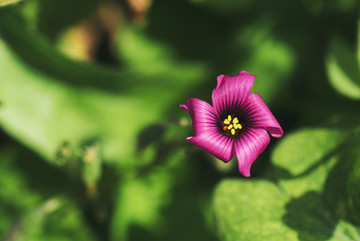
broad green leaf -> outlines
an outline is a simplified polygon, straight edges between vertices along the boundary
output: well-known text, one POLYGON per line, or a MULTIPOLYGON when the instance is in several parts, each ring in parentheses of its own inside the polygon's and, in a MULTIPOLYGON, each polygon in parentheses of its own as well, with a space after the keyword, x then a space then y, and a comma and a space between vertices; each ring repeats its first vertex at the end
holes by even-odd
POLYGON ((350 98, 355 99, 360 99, 360 70, 356 55, 354 50, 344 42, 338 38, 334 38, 330 46, 326 59, 326 68, 329 80, 332 86, 340 93, 350 98))
POLYGON ((360 154, 358 150, 360 132, 358 128, 339 129, 321 128, 314 128, 299 131, 288 136, 277 146, 272 156, 272 161, 275 165, 277 176, 274 180, 277 184, 264 180, 249 180, 245 181, 237 180, 226 180, 221 182, 215 191, 214 202, 214 208, 220 236, 223 240, 283 240, 279 233, 284 233, 285 240, 359 240, 360 229, 354 225, 358 222, 358 211, 360 206, 358 202, 358 169, 360 154), (275 228, 268 227, 271 223, 275 228))
POLYGON ((215 190, 213 207, 219 236, 222 241, 251 240, 286 240, 290 241, 301 240, 313 241, 324 240, 360 240, 360 229, 348 222, 335 216, 333 210, 327 204, 327 200, 322 193, 311 191, 305 193, 297 198, 293 198, 276 185, 268 181, 244 181, 232 179, 222 180, 215 190))
MULTIPOLYGON (((329 174, 336 169, 344 175, 348 176, 349 165, 353 164, 352 159, 345 156, 343 153, 350 152, 355 148, 349 147, 349 137, 359 135, 359 128, 338 129, 331 128, 309 128, 296 132, 285 137, 274 150, 272 157, 272 161, 278 169, 278 181, 280 186, 293 196, 299 196, 308 191, 315 191, 322 192, 326 183, 329 182, 329 174), (342 161, 342 168, 337 167, 342 161)), ((344 185, 344 183, 335 181, 332 185, 344 185)))
POLYGON ((279 142, 272 155, 273 163, 277 166, 285 169, 292 175, 300 175, 304 173, 309 169, 314 168, 322 162, 325 162, 327 157, 331 154, 335 154, 334 151, 345 141, 347 136, 354 130, 352 129, 348 130, 344 129, 316 128, 307 128, 287 135, 279 142))
POLYGON ((67 142, 76 147, 89 140, 97 140, 101 142, 102 152, 105 161, 117 162, 121 165, 137 165, 142 162, 129 163, 129 157, 134 154, 139 133, 148 125, 171 118, 167 109, 177 108, 180 96, 186 91, 190 83, 197 81, 203 74, 203 68, 195 65, 184 65, 175 61, 169 60, 170 64, 161 69, 145 71, 127 70, 120 71, 76 62, 66 59, 57 52, 35 31, 28 31, 21 20, 16 17, 13 12, 2 12, 0 17, 8 23, 0 27, 0 35, 3 39, 0 43, 0 64, 2 68, 2 77, 0 83, 0 91, 3 104, 0 115, 0 119, 4 130, 40 154, 48 160, 54 160, 55 155, 62 143, 67 142))
POLYGON ((286 212, 285 207, 289 197, 275 185, 266 181, 242 181, 234 179, 228 179, 220 182, 215 191, 213 205, 219 237, 223 241, 236 241, 241 240, 245 241, 270 240, 279 241, 284 240, 288 241, 292 240, 296 240, 296 232, 281 222, 286 212))

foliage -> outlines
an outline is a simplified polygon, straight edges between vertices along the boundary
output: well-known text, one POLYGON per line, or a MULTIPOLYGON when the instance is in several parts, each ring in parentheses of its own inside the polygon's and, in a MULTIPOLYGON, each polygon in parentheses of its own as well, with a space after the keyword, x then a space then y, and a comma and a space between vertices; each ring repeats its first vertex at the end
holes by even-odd
POLYGON ((21 1, 0 1, 0 240, 211 240, 360 240, 360 112, 360 33, 359 2, 355 0, 284 1, 210 0, 157 1, 145 0, 109 1, 31 0, 21 1), (241 178, 233 161, 226 165, 187 143, 185 138, 191 135, 190 117, 178 107, 190 96, 210 101, 211 91, 216 85, 216 77, 220 74, 234 75, 244 69, 257 76, 253 91, 261 95, 285 131, 283 139, 275 140, 255 162, 249 179, 241 178))

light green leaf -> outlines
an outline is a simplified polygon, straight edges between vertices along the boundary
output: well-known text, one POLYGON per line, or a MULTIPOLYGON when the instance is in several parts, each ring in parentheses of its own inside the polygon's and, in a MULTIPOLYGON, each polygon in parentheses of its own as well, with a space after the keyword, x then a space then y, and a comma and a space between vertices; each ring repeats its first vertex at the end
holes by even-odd
POLYGON ((328 240, 331 241, 355 241, 353 240, 359 241, 360 239, 360 229, 359 227, 355 227, 351 224, 350 223, 343 220, 340 220, 340 221, 337 225, 332 238, 328 240))
POLYGON ((347 181, 347 184, 346 191, 348 195, 348 200, 350 208, 350 212, 351 220, 355 222, 360 225, 360 215, 359 217, 360 209, 360 151, 359 147, 360 141, 358 138, 358 141, 354 143, 354 146, 352 154, 351 152, 349 158, 352 158, 355 162, 355 164, 351 171, 347 181))
POLYGON ((284 193, 275 185, 266 181, 242 181, 234 179, 222 180, 215 190, 213 207, 215 215, 217 228, 222 241, 236 241, 241 240, 245 241, 250 240, 254 241, 273 240, 279 241, 284 240, 288 241, 292 240, 296 240, 296 232, 282 223, 282 218, 286 211, 285 206, 288 200, 288 196, 284 193))
POLYGON ((351 47, 338 38, 334 38, 330 46, 326 60, 326 67, 329 80, 332 86, 340 93, 350 98, 355 99, 360 99, 360 70, 358 62, 356 58, 355 50, 354 52, 351 47))
POLYGON ((268 181, 244 181, 231 179, 221 181, 215 191, 213 207, 219 236, 222 241, 234 241, 241 240, 245 241, 268 240, 286 240, 290 241, 301 240, 313 241, 324 240, 360 240, 360 229, 355 227, 354 225, 336 216, 331 208, 328 207, 326 198, 320 193, 312 191, 307 192, 297 198, 293 198, 276 185, 268 181))
POLYGON ((8 235, 10 237, 16 236, 16 240, 21 241, 41 241, 52 240, 57 241, 84 240, 95 240, 92 232, 86 227, 81 214, 74 205, 64 199, 53 198, 46 201, 28 213, 16 224, 8 235))
POLYGON ((273 163, 277 166, 285 169, 292 175, 299 175, 314 167, 322 161, 346 140, 346 137, 354 130, 322 128, 309 128, 307 129, 303 129, 294 133, 287 134, 275 149, 272 155, 273 163))
POLYGON ((172 153, 172 156, 166 164, 150 169, 141 170, 139 173, 128 173, 119 186, 119 190, 116 204, 116 208, 113 215, 111 234, 111 240, 129 240, 129 234, 132 227, 140 227, 146 230, 153 235, 158 234, 166 225, 166 221, 164 216, 161 211, 163 209, 168 205, 172 197, 170 193, 176 182, 176 174, 181 168, 181 161, 184 157, 183 152, 172 153))
POLYGON ((359 240, 360 230, 355 225, 358 221, 358 213, 360 206, 358 200, 358 169, 360 154, 358 150, 360 132, 358 128, 344 129, 314 128, 302 130, 288 136, 277 146, 272 158, 277 176, 274 180, 276 184, 265 180, 226 180, 221 182, 215 191, 214 200, 214 208, 220 236, 223 240, 307 240, 311 241, 324 240, 359 240))
POLYGON ((57 241, 64 240, 94 240, 93 235, 83 219, 82 214, 75 205, 65 198, 57 197, 49 198, 55 193, 64 192, 65 187, 70 186, 66 176, 55 167, 49 165, 45 162, 39 161, 37 156, 25 148, 14 145, 7 145, 0 149, 0 213, 0 240, 34 241, 51 240, 57 241))
MULTIPOLYGON (((359 128, 342 129, 328 128, 309 128, 296 132, 285 137, 274 150, 272 157, 272 162, 277 166, 278 180, 280 186, 293 196, 297 197, 309 191, 323 192, 326 182, 329 182, 329 173, 336 168, 343 173, 343 175, 347 176, 349 166, 353 163, 351 158, 346 157, 347 162, 344 161, 344 152, 350 152, 354 149, 349 146, 349 137, 359 135, 359 128), (342 162, 342 168, 335 167, 342 162)), ((343 182, 336 182, 340 185, 343 185, 343 182)))
POLYGON ((160 69, 145 71, 133 68, 121 71, 72 61, 63 57, 53 48, 35 31, 30 32, 22 21, 12 12, 3 11, 0 16, 8 24, 0 26, 0 34, 2 38, 0 42, 0 64, 2 68, 2 77, 0 81, 0 94, 3 105, 0 114, 0 120, 4 130, 40 154, 48 160, 53 161, 58 150, 62 143, 67 142, 76 147, 89 140, 97 140, 101 142, 102 152, 105 161, 115 162, 121 165, 138 165, 142 162, 129 163, 129 159, 135 152, 138 134, 147 126, 171 118, 168 109, 176 110, 180 99, 187 90, 190 83, 198 81, 203 74, 203 68, 195 65, 184 65, 172 60, 168 60, 169 64, 160 69))
POLYGON ((0 7, 16 3, 22 0, 0 0, 0 7))

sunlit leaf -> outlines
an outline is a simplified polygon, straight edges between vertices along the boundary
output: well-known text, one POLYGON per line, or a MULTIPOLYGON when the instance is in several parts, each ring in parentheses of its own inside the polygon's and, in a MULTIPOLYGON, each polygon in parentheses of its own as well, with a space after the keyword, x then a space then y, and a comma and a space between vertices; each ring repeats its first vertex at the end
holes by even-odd
POLYGON ((345 142, 347 136, 354 130, 333 129, 319 128, 310 128, 306 129, 303 129, 294 133, 290 133, 284 137, 274 151, 272 157, 274 164, 287 170, 292 175, 299 175, 321 163, 329 155, 334 153, 339 146, 345 142))
POLYGON ((3 12, 0 16, 6 20, 9 24, 0 27, 0 33, 6 41, 0 42, 0 62, 3 69, 0 89, 3 106, 1 113, 1 123, 6 131, 42 155, 48 160, 53 160, 58 149, 64 141, 69 142, 76 146, 89 140, 99 140, 103 149, 101 151, 106 161, 126 163, 125 159, 134 154, 138 135, 142 129, 148 125, 169 117, 167 110, 177 108, 180 94, 187 91, 189 83, 198 80, 203 73, 203 68, 195 65, 184 65, 169 60, 172 64, 160 69, 146 71, 128 70, 119 71, 80 63, 66 59, 52 48, 35 32, 29 32, 26 28, 22 28, 23 23, 15 17, 13 13, 3 12), (19 49, 24 55, 18 56, 19 49), (177 92, 169 91, 176 88, 177 92))
POLYGON ((285 205, 288 200, 287 195, 279 190, 277 186, 269 182, 263 181, 243 181, 232 179, 234 180, 223 180, 215 190, 213 207, 214 209, 219 236, 222 241, 253 240, 296 240, 296 232, 282 223, 282 218, 285 213, 285 205))
POLYGON ((355 99, 360 99, 360 70, 358 62, 356 58, 355 51, 352 51, 350 47, 345 43, 336 37, 332 42, 330 46, 328 54, 326 60, 326 66, 329 80, 332 86, 340 93, 350 98, 355 99))
POLYGON ((293 198, 276 185, 268 181, 248 181, 232 180, 228 179, 221 182, 216 189, 214 199, 214 210, 219 236, 222 241, 251 240, 343 240, 357 240, 360 235, 360 229, 342 219, 335 216, 332 208, 328 208, 326 200, 322 194, 317 192, 311 191, 305 193, 297 198, 293 198))
POLYGON ((22 0, 0 0, 0 7, 16 3, 22 0))
POLYGON ((24 215, 24 217, 19 220, 8 235, 9 239, 14 237, 20 241, 43 241, 47 240, 66 241, 75 239, 78 240, 95 240, 92 232, 85 226, 80 212, 70 203, 65 200, 57 198, 53 198, 46 201, 29 212, 24 215))

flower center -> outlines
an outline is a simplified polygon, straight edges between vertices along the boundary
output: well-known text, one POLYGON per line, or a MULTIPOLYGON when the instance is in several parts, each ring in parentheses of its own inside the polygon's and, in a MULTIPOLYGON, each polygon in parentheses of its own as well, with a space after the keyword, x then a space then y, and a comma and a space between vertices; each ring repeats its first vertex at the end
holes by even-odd
POLYGON ((236 117, 232 118, 231 115, 228 115, 227 119, 226 119, 222 122, 224 123, 223 130, 231 133, 231 135, 235 135, 236 133, 237 132, 242 129, 242 125, 239 122, 238 118, 236 117))

